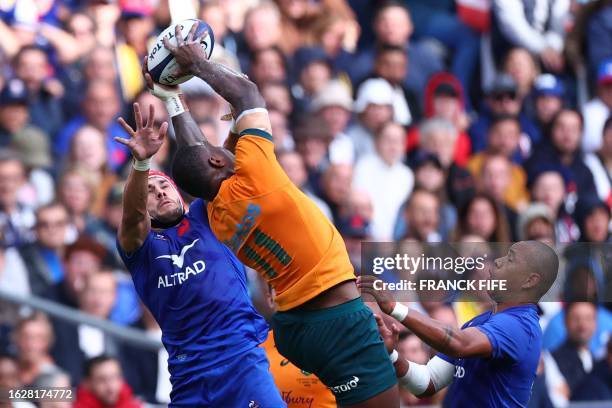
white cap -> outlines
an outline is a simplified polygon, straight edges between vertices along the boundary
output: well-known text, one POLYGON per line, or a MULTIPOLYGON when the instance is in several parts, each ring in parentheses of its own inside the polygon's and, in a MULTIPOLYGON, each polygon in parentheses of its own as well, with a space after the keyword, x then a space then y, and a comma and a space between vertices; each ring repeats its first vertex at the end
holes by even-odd
POLYGON ((393 87, 386 80, 379 78, 372 78, 374 79, 369 79, 362 83, 357 93, 357 99, 354 106, 357 113, 363 112, 369 104, 384 105, 393 105, 394 97, 393 87))
POLYGON ((320 91, 312 101, 312 110, 315 112, 325 107, 332 106, 339 106, 351 112, 353 108, 353 101, 348 87, 339 80, 330 80, 320 91))

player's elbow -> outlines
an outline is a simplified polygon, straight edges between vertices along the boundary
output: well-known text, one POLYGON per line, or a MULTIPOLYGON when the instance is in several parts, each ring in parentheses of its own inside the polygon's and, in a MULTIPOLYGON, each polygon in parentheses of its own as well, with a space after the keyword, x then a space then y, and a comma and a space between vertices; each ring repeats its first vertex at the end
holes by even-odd
POLYGON ((257 108, 265 108, 265 101, 258 88, 255 83, 245 78, 241 97, 242 107, 237 107, 241 111, 257 108))

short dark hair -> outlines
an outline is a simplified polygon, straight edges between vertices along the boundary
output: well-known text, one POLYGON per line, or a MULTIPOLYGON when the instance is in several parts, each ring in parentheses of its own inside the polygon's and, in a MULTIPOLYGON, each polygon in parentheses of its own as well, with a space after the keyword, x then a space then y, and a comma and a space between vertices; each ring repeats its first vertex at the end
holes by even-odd
POLYGON ((32 44, 30 45, 26 45, 21 48, 13 58, 12 63, 13 61, 13 66, 17 66, 19 63, 24 54, 25 54, 32 51, 39 52, 44 55, 48 62, 48 57, 46 51, 41 47, 37 45, 32 44))
POLYGON ((407 51, 403 47, 395 45, 387 44, 382 44, 376 48, 376 57, 378 57, 385 53, 396 52, 401 53, 405 56, 407 56, 407 51))
POLYGON ((406 12, 406 14, 410 16, 410 11, 406 5, 402 2, 397 0, 387 0, 382 3, 376 10, 374 18, 374 21, 379 18, 380 14, 385 10, 389 8, 400 8, 406 12))
POLYGON ((118 363, 118 360, 114 357, 107 354, 101 354, 101 355, 91 358, 85 361, 83 371, 84 377, 88 379, 91 378, 92 373, 95 368, 104 363, 111 361, 118 363))
POLYGON ((573 309, 577 305, 586 303, 592 305, 595 310, 597 311, 598 306, 596 302, 588 301, 569 301, 564 305, 565 318, 567 318, 572 308, 573 309))
POLYGON ((208 199, 212 199, 216 194, 215 187, 212 178, 213 169, 208 164, 209 150, 216 147, 209 145, 197 145, 195 146, 182 146, 177 151, 172 166, 172 176, 178 186, 191 196, 208 199))
POLYGON ((494 127, 503 122, 510 121, 515 122, 519 127, 520 129, 520 122, 518 116, 510 114, 505 114, 501 113, 503 114, 498 114, 493 116, 489 126, 489 130, 490 129, 494 127))

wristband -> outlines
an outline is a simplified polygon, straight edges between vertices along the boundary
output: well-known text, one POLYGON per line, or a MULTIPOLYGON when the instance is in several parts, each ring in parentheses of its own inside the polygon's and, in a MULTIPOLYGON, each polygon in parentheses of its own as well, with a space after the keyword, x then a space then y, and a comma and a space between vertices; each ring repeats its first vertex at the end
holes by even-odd
POLYGON ((144 160, 140 160, 134 159, 133 164, 133 168, 138 171, 146 171, 150 170, 150 166, 151 158, 149 158, 144 160))
POLYGON ((403 322, 409 312, 409 308, 401 303, 397 301, 393 310, 390 315, 400 322, 403 322))
POLYGON ((399 356, 398 352, 394 349, 390 355, 389 356, 390 359, 393 365, 394 364, 398 361, 399 356))
POLYGON ((170 117, 174 117, 189 110, 185 106, 183 102, 183 94, 178 94, 167 98, 164 101, 167 111, 170 117))

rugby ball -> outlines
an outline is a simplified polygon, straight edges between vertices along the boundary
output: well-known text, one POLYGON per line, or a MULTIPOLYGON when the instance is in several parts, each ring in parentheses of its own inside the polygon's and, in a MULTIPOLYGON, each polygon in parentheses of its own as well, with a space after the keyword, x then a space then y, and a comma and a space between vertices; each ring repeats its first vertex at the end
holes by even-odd
MULTIPOLYGON (((179 67, 174 57, 165 47, 163 43, 163 38, 169 38, 171 44, 178 45, 175 37, 176 23, 165 29, 156 39, 155 43, 148 53, 148 69, 153 81, 165 85, 178 85, 192 78, 192 75, 179 76, 179 67)), ((214 35, 210 26, 201 20, 193 19, 189 19, 178 23, 181 27, 183 39, 187 37, 193 25, 197 23, 197 28, 195 34, 195 38, 201 37, 199 42, 208 60, 211 56, 214 46, 214 35)))

